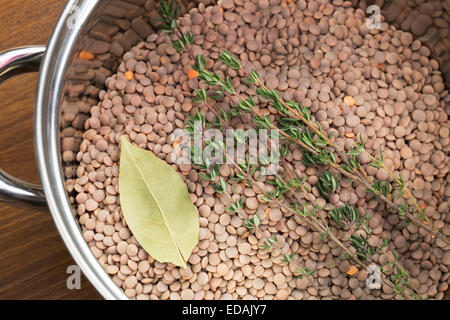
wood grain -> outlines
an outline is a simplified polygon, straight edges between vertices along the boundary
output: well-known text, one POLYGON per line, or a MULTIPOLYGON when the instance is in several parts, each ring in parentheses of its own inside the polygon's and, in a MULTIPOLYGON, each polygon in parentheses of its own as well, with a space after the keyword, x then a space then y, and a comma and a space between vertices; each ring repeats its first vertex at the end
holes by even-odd
MULTIPOLYGON (((67 275, 67 267, 75 264, 61 239, 48 210, 37 211, 20 209, 0 204, 0 299, 100 299, 99 295, 86 278, 82 277, 81 290, 69 290, 66 285, 67 275)), ((13 79, 0 86, 0 167, 10 174, 28 181, 39 182, 34 156, 33 143, 33 122, 34 94, 36 87, 37 74, 28 74, 13 79)), ((2 28, 0 28, 0 51, 19 46, 27 45, 46 44, 58 17, 66 2, 62 0, 0 0, 0 19, 2 28)))

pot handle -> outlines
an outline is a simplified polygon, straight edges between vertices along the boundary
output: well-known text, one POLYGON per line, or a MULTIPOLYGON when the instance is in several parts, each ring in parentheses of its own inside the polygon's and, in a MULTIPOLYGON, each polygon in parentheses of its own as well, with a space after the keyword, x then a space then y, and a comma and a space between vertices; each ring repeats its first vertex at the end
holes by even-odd
MULTIPOLYGON (((38 71, 45 50, 45 46, 31 46, 27 47, 22 47, 0 52, 0 84, 12 77, 16 75, 29 72, 38 71)), ((15 178, 0 169, 0 201, 21 206, 30 207, 41 207, 46 206, 45 196, 41 186, 25 182, 15 178)))

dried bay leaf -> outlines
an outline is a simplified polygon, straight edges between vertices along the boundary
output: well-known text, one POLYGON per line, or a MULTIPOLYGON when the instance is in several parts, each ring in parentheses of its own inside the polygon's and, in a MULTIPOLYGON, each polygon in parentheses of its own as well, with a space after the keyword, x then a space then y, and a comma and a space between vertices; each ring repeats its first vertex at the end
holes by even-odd
POLYGON ((128 226, 139 243, 153 258, 162 263, 169 262, 181 267, 186 267, 186 263, 199 240, 199 222, 197 210, 191 200, 186 186, 178 174, 172 167, 152 153, 132 145, 123 135, 121 141, 120 173, 119 180, 119 194, 122 211, 128 226))

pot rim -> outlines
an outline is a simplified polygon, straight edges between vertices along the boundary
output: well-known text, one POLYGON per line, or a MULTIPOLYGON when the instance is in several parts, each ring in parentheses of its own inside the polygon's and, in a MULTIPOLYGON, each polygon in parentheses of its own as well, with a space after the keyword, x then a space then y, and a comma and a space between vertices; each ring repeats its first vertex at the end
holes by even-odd
POLYGON ((50 211, 57 228, 64 242, 75 261, 92 284, 105 299, 116 299, 123 300, 128 299, 122 290, 118 287, 104 270, 91 251, 83 236, 79 225, 72 212, 73 210, 66 191, 60 153, 60 106, 63 94, 65 75, 70 64, 76 44, 84 27, 102 0, 70 0, 64 8, 52 33, 40 70, 36 97, 35 120, 35 141, 36 159, 42 184, 50 211), (71 28, 67 27, 70 22, 71 28))

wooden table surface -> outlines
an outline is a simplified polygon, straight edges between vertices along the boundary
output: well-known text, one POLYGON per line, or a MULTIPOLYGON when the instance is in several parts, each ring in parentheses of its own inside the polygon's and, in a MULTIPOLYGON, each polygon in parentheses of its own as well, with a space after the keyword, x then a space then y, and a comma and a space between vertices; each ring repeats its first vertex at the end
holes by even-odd
MULTIPOLYGON (((101 298, 86 278, 82 278, 80 290, 69 290, 66 285, 68 267, 74 263, 59 235, 48 210, 25 210, 0 204, 0 299, 97 299, 101 298)), ((37 74, 28 74, 13 79, 0 86, 0 167, 14 176, 34 182, 39 182, 34 156, 33 143, 33 122, 34 94, 36 87, 37 74)), ((0 0, 0 51, 18 46, 29 45, 46 44, 55 23, 66 1, 62 0, 0 0)))

